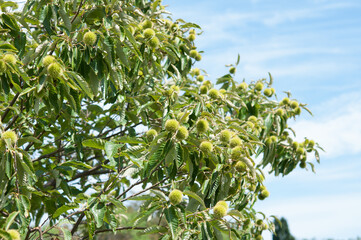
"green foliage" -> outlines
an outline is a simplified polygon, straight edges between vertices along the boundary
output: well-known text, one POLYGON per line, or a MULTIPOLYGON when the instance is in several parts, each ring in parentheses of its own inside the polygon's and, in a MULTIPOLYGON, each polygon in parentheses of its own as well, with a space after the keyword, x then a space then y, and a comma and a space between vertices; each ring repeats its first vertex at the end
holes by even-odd
MULTIPOLYGON (((313 169, 313 164, 307 160, 309 154, 314 153, 318 162, 318 144, 307 139, 295 147, 287 121, 301 113, 301 108, 308 111, 305 104, 297 102, 280 102, 261 93, 262 88, 272 89, 272 78, 249 82, 236 83, 235 74, 239 59, 225 75, 217 79, 216 86, 210 81, 199 82, 200 71, 193 67, 202 57, 192 38, 186 36, 202 30, 198 25, 179 19, 172 21, 160 1, 146 0, 106 1, 90 0, 86 1, 68 0, 42 1, 28 0, 22 10, 16 10, 16 3, 0 1, 0 32, 0 132, 2 137, 0 143, 0 237, 10 239, 9 229, 17 230, 24 239, 49 238, 69 239, 80 237, 92 239, 103 232, 117 232, 131 229, 146 234, 155 234, 163 239, 219 239, 222 234, 234 239, 250 239, 259 236, 266 228, 254 224, 259 216, 255 208, 258 195, 269 196, 266 192, 260 190, 264 180, 262 169, 266 167, 276 175, 287 175, 299 165, 306 168, 306 162, 313 169), (177 189, 185 195, 178 204, 171 204, 167 197, 173 189, 177 189), (138 210, 125 220, 131 203, 137 202, 138 210), (223 211, 219 201, 226 203, 230 210, 223 211)), ((262 218, 274 230, 266 216, 262 218)))

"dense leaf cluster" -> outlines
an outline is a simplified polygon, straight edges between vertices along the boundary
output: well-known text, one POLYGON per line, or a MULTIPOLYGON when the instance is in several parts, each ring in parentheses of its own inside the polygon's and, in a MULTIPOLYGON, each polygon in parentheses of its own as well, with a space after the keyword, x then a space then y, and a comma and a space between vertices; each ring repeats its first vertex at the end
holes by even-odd
POLYGON ((307 139, 301 143, 293 142, 293 131, 287 125, 287 120, 300 114, 305 105, 289 99, 290 94, 279 103, 272 85, 272 77, 248 83, 235 81, 237 63, 230 65, 229 73, 217 79, 217 88, 209 81, 205 71, 192 67, 202 56, 194 44, 200 26, 179 19, 173 22, 159 1, 136 0, 112 1, 82 0, 78 1, 58 0, 50 1, 28 0, 20 12, 14 3, 0 1, 1 14, 0 21, 0 131, 0 236, 6 239, 17 239, 10 233, 19 232, 23 239, 47 239, 58 236, 68 239, 92 239, 98 233, 131 229, 147 234, 158 233, 162 239, 222 239, 222 234, 234 239, 259 239, 263 230, 274 229, 272 222, 254 209, 255 201, 267 198, 269 194, 264 185, 264 176, 261 169, 267 167, 270 173, 286 175, 298 166, 305 168, 308 153, 314 152, 318 161, 317 144, 307 139), (127 209, 133 201, 139 202, 139 213, 131 219, 126 219, 127 209), (160 220, 156 225, 151 218, 160 220))

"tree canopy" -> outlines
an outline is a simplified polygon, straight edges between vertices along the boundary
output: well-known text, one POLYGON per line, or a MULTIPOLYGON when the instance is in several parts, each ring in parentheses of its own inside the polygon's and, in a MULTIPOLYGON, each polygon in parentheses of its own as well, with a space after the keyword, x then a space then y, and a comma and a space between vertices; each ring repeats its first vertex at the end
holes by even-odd
POLYGON ((127 230, 138 231, 142 234, 158 233, 161 239, 220 239, 225 236, 230 239, 261 239, 262 230, 275 230, 272 221, 254 208, 257 201, 268 197, 263 169, 275 175, 287 175, 297 167, 314 169, 306 155, 314 153, 318 162, 317 143, 306 138, 303 142, 294 142, 294 132, 287 124, 288 120, 297 117, 304 110, 308 111, 306 105, 292 99, 290 93, 277 94, 272 85, 272 76, 255 81, 237 81, 236 71, 240 56, 233 64, 227 65, 227 73, 211 82, 205 70, 196 68, 196 62, 202 60, 202 51, 197 49, 194 41, 202 31, 199 25, 171 17, 159 0, 102 1, 98 0, 28 0, 20 10, 14 2, 1 0, 0 35, 0 132, 0 236, 5 239, 92 239, 100 233, 127 230), (127 210, 134 201, 139 208, 134 216, 127 218, 127 210))
POLYGON ((279 221, 275 220, 274 219, 275 231, 272 237, 273 240, 295 240, 295 239, 290 232, 287 221, 286 219, 282 217, 279 221))

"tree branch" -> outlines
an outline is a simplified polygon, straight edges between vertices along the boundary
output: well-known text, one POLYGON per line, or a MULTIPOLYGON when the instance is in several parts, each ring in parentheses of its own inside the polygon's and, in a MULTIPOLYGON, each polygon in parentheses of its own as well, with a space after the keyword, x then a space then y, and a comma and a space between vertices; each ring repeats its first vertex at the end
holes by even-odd
POLYGON ((147 188, 146 188, 143 190, 128 197, 121 200, 121 202, 123 202, 131 198, 139 195, 155 187, 169 179, 169 177, 168 177, 166 178, 165 178, 159 182, 147 188))
POLYGON ((59 148, 59 149, 50 153, 42 155, 36 159, 31 162, 36 162, 41 160, 45 158, 51 157, 57 154, 58 153, 63 151, 65 149, 63 148, 59 148))
MULTIPOLYGON (((92 206, 88 206, 83 212, 79 218, 78 219, 71 231, 72 236, 77 230, 81 222, 85 215, 85 213, 84 212, 92 206)), ((118 176, 125 171, 134 165, 135 164, 132 164, 124 168, 120 171, 118 172, 117 176, 118 176)), ((98 197, 106 191, 107 187, 104 186, 104 188, 98 195, 98 197)), ((116 181, 114 180, 118 178, 116 178, 112 181, 116 181)), ((109 187, 111 184, 108 185, 108 186, 109 187)))
MULTIPOLYGON (((28 151, 34 144, 34 142, 30 142, 26 148, 25 147, 25 151, 28 151)), ((38 136, 35 137, 38 139, 42 136, 43 136, 43 134, 47 131, 43 130, 38 136)), ((55 123, 58 118, 60 117, 60 112, 56 117, 54 123, 55 123)), ((48 126, 49 128, 53 123, 49 123, 48 126)))
MULTIPOLYGON (((144 230, 147 228, 145 227, 120 227, 115 229, 116 231, 129 230, 144 230)), ((114 230, 111 229, 99 229, 101 230, 96 230, 94 233, 96 234, 104 232, 109 232, 114 230)), ((89 236, 85 236, 87 237, 83 237, 82 240, 85 240, 89 238, 89 236)))
POLYGON ((71 23, 73 23, 78 15, 79 15, 81 8, 85 2, 85 0, 82 0, 78 8, 76 13, 73 18, 72 17, 71 23))
POLYGON ((17 93, 13 98, 9 105, 6 109, 5 111, 1 117, 1 121, 3 121, 7 115, 9 113, 10 109, 9 107, 13 106, 15 103, 20 94, 21 93, 17 93))

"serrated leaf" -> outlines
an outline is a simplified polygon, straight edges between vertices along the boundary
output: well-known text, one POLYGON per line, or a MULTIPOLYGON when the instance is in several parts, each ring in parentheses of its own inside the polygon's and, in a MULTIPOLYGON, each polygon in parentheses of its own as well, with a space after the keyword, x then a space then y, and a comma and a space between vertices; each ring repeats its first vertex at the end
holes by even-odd
POLYGON ((57 209, 52 216, 53 220, 54 219, 58 217, 62 214, 68 211, 69 210, 74 209, 78 207, 78 204, 72 204, 70 205, 64 205, 57 209))
POLYGON ((65 26, 69 32, 71 31, 72 27, 72 25, 68 14, 65 12, 64 7, 62 3, 62 1, 60 1, 61 5, 59 8, 59 13, 61 17, 63 20, 65 26))
POLYGON ((118 57, 122 62, 129 70, 130 67, 129 62, 123 47, 121 45, 119 41, 117 41, 115 49, 116 51, 116 53, 118 57))
POLYGON ((177 149, 175 144, 172 144, 169 150, 166 154, 165 161, 166 166, 168 166, 172 164, 173 164, 173 163, 177 156, 177 149))
POLYGON ((187 190, 183 192, 183 194, 184 194, 195 199, 196 200, 205 208, 206 208, 205 204, 202 198, 195 193, 191 191, 190 191, 187 190))
POLYGON ((78 161, 74 160, 70 160, 70 161, 65 162, 59 165, 62 166, 68 166, 73 167, 77 169, 81 169, 83 170, 90 169, 93 167, 85 163, 78 161))
POLYGON ((69 72, 71 71, 67 72, 67 75, 71 77, 78 85, 83 92, 91 99, 93 99, 94 96, 90 87, 83 77, 80 75, 74 72, 69 72))
POLYGON ((71 232, 67 229, 63 227, 61 229, 63 233, 64 240, 72 240, 72 236, 71 232))
POLYGON ((104 219, 106 208, 103 203, 97 203, 91 208, 91 212, 93 215, 96 223, 96 227, 98 228, 102 226, 104 221, 104 219))
POLYGON ((11 51, 17 51, 17 49, 12 45, 8 43, 2 43, 4 44, 0 44, 0 49, 11 51))
POLYGON ((220 231, 226 233, 230 232, 229 231, 228 227, 221 221, 219 220, 213 220, 215 221, 211 221, 211 225, 213 226, 220 231))
POLYGON ((240 218, 244 218, 243 217, 242 213, 237 210, 234 209, 229 211, 228 212, 227 214, 231 216, 236 216, 240 218))
POLYGON ((19 213, 19 211, 15 211, 17 212, 13 212, 10 214, 9 215, 6 220, 3 226, 4 229, 7 230, 9 229, 11 225, 14 221, 16 217, 19 213))
POLYGON ((122 210, 126 211, 127 209, 120 200, 119 200, 115 198, 109 198, 108 200, 118 208, 122 209, 122 210))
POLYGON ((94 219, 93 219, 91 214, 87 211, 85 212, 88 231, 89 239, 93 239, 93 237, 95 230, 95 226, 94 219))
POLYGON ((149 191, 151 192, 157 196, 164 200, 167 200, 167 198, 165 194, 161 191, 153 189, 149 191))
POLYGON ((178 223, 179 223, 178 217, 175 210, 173 206, 170 207, 165 209, 164 211, 166 218, 167 221, 171 231, 172 237, 172 239, 175 239, 176 233, 178 227, 178 223))
POLYGON ((139 213, 139 215, 135 217, 136 218, 132 221, 134 222, 133 225, 134 226, 138 225, 138 223, 145 219, 155 212, 157 210, 161 208, 163 206, 157 205, 151 207, 150 208, 145 210, 145 211, 139 213))
POLYGON ((104 150, 106 148, 104 148, 106 141, 105 141, 101 139, 86 139, 88 140, 84 140, 82 143, 83 146, 88 147, 104 150))
POLYGON ((5 240, 12 240, 12 238, 10 234, 5 231, 1 229, 0 230, 0 237, 1 237, 5 240))
POLYGON ((123 136, 119 138, 118 137, 117 142, 124 143, 135 144, 144 143, 144 140, 140 138, 125 136, 123 136))
POLYGON ((166 228, 162 226, 151 226, 153 227, 149 227, 145 229, 142 233, 143 234, 149 234, 160 233, 164 233, 168 231, 167 228, 166 228))
POLYGON ((105 151, 106 154, 110 162, 111 167, 116 165, 116 162, 114 160, 114 156, 118 153, 118 149, 124 145, 114 143, 112 142, 106 142, 104 147, 105 151))

